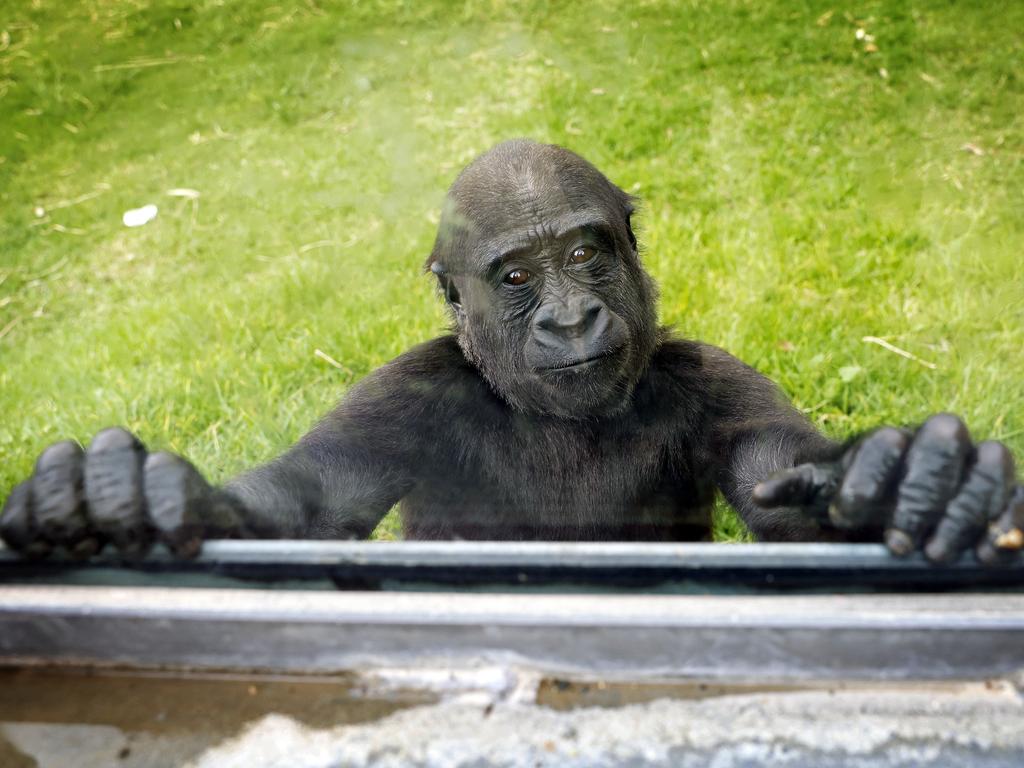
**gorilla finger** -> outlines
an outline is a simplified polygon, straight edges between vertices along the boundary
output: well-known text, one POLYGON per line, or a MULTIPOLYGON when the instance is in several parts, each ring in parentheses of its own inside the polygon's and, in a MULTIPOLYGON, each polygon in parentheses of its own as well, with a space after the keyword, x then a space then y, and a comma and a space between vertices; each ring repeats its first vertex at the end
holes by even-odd
POLYGON ((789 506, 812 507, 825 507, 834 495, 838 484, 838 468, 834 465, 803 464, 779 472, 756 485, 752 493, 753 503, 765 508, 772 508, 789 506))
POLYGON ((145 460, 143 478, 146 500, 150 521, 155 528, 160 539, 178 556, 193 557, 199 553, 203 539, 204 527, 203 523, 205 508, 208 504, 212 490, 200 473, 186 460, 173 454, 162 452, 149 455, 145 460))
POLYGON ((904 476, 898 487, 896 505, 891 526, 885 533, 885 543, 894 555, 903 556, 918 548, 937 523, 959 484, 972 447, 968 430, 960 419, 950 414, 939 414, 928 419, 916 434, 906 456, 904 476))
POLYGON ((14 487, 10 493, 0 514, 0 537, 9 547, 30 557, 43 557, 51 551, 52 547, 48 542, 39 537, 31 507, 31 480, 27 480, 14 487))
POLYGON ((990 526, 987 534, 976 549, 976 556, 984 565, 1005 565, 1013 562, 1018 558, 1020 550, 1024 547, 1024 486, 1018 486, 1015 491, 1005 511, 990 526))
POLYGON ((987 441, 977 446, 976 459, 958 493, 949 504, 933 535, 925 547, 925 553, 929 560, 939 563, 949 562, 956 559, 962 552, 976 542, 990 521, 994 520, 1005 507, 1014 481, 1014 469, 1012 456, 1002 443, 987 441))
POLYGON ((137 557, 144 555, 153 542, 153 532, 145 516, 145 500, 142 475, 145 448, 137 438, 126 430, 114 427, 101 431, 94 437, 85 454, 84 471, 84 486, 87 503, 87 513, 96 530, 114 543, 118 550, 127 555, 137 557))
POLYGON ((87 557, 98 552, 102 545, 99 538, 91 528, 85 513, 85 502, 83 490, 83 452, 80 446, 72 441, 61 441, 46 448, 37 461, 31 481, 32 508, 39 535, 51 544, 62 545, 75 557, 87 557))
POLYGON ((829 510, 830 521, 838 528, 856 530, 870 524, 882 524, 884 516, 889 510, 902 465, 902 459, 910 443, 910 436, 899 429, 888 427, 878 430, 864 439, 856 450, 851 463, 843 478, 839 491, 829 510))

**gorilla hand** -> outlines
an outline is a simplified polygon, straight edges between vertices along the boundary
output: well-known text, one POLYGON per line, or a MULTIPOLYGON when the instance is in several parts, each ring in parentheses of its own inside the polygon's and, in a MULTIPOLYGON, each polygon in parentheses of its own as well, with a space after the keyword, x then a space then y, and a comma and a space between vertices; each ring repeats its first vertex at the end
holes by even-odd
POLYGON ((225 537, 241 534, 240 504, 226 492, 212 488, 187 460, 169 453, 148 454, 140 440, 122 428, 109 428, 97 434, 85 452, 76 442, 64 441, 49 446, 38 458, 33 475, 13 489, 0 514, 0 535, 11 549, 39 558, 62 546, 73 557, 89 557, 109 542, 128 557, 142 557, 157 540, 164 542, 178 556, 191 557, 198 553, 204 536, 225 537))
POLYGON ((973 446, 965 425, 956 416, 940 414, 930 418, 915 432, 883 427, 854 444, 835 462, 801 465, 778 473, 754 487, 753 501, 764 508, 799 506, 824 523, 848 531, 885 528, 884 540, 891 553, 902 557, 921 547, 932 562, 950 562, 972 546, 980 562, 991 565, 1009 562, 1024 545, 1024 488, 1016 485, 1013 458, 1004 445, 990 440, 973 446))

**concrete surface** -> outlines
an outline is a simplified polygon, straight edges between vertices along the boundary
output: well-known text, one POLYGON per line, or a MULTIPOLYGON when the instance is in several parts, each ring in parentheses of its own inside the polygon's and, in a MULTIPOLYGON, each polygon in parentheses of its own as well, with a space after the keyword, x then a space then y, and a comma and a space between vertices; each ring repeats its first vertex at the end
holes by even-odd
POLYGON ((449 702, 402 711, 374 723, 320 730, 305 728, 289 718, 271 715, 253 725, 248 731, 205 752, 189 768, 331 768, 345 766, 460 768, 513 767, 712 766, 722 768, 770 764, 814 768, 911 765, 920 766, 1003 766, 1017 768, 1024 763, 1024 703, 1010 686, 995 685, 990 689, 955 692, 828 691, 724 697, 694 701, 664 700, 612 709, 587 709, 559 712, 535 706, 449 702))

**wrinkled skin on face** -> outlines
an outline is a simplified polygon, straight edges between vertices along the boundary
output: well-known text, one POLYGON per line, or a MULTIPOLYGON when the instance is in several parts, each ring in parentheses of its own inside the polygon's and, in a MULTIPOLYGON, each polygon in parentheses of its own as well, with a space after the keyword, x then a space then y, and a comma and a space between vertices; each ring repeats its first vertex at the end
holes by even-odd
POLYGON ((450 189, 429 266, 436 276, 455 318, 459 345, 500 397, 522 412, 578 419, 607 416, 623 408, 657 344, 654 283, 641 266, 630 220, 634 205, 630 197, 579 156, 555 146, 513 140, 500 145, 468 166, 450 189))

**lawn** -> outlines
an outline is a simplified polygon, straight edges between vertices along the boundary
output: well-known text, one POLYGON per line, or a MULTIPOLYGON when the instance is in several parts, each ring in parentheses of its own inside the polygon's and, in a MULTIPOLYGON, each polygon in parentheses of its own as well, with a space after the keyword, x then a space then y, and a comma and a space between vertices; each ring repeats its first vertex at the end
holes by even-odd
MULTIPOLYGON (((0 498, 30 470, 36 454, 53 439, 87 437, 109 424, 126 424, 151 445, 183 452, 216 481, 285 449, 367 371, 446 328, 442 306, 421 266, 431 245, 443 195, 459 168, 499 139, 528 136, 574 148, 645 202, 638 221, 647 267, 662 285, 660 316, 683 334, 719 344, 774 378, 815 422, 837 438, 878 424, 914 422, 939 409, 963 414, 976 436, 1003 439, 1024 458, 1024 4, 728 2, 401 2, 85 0, 1 0, 0 16, 0 498), (160 214, 145 227, 125 228, 122 212, 152 202, 160 214)), ((724 508, 716 518, 719 539, 742 535, 724 508)), ((377 534, 395 535, 391 516, 377 534)))

